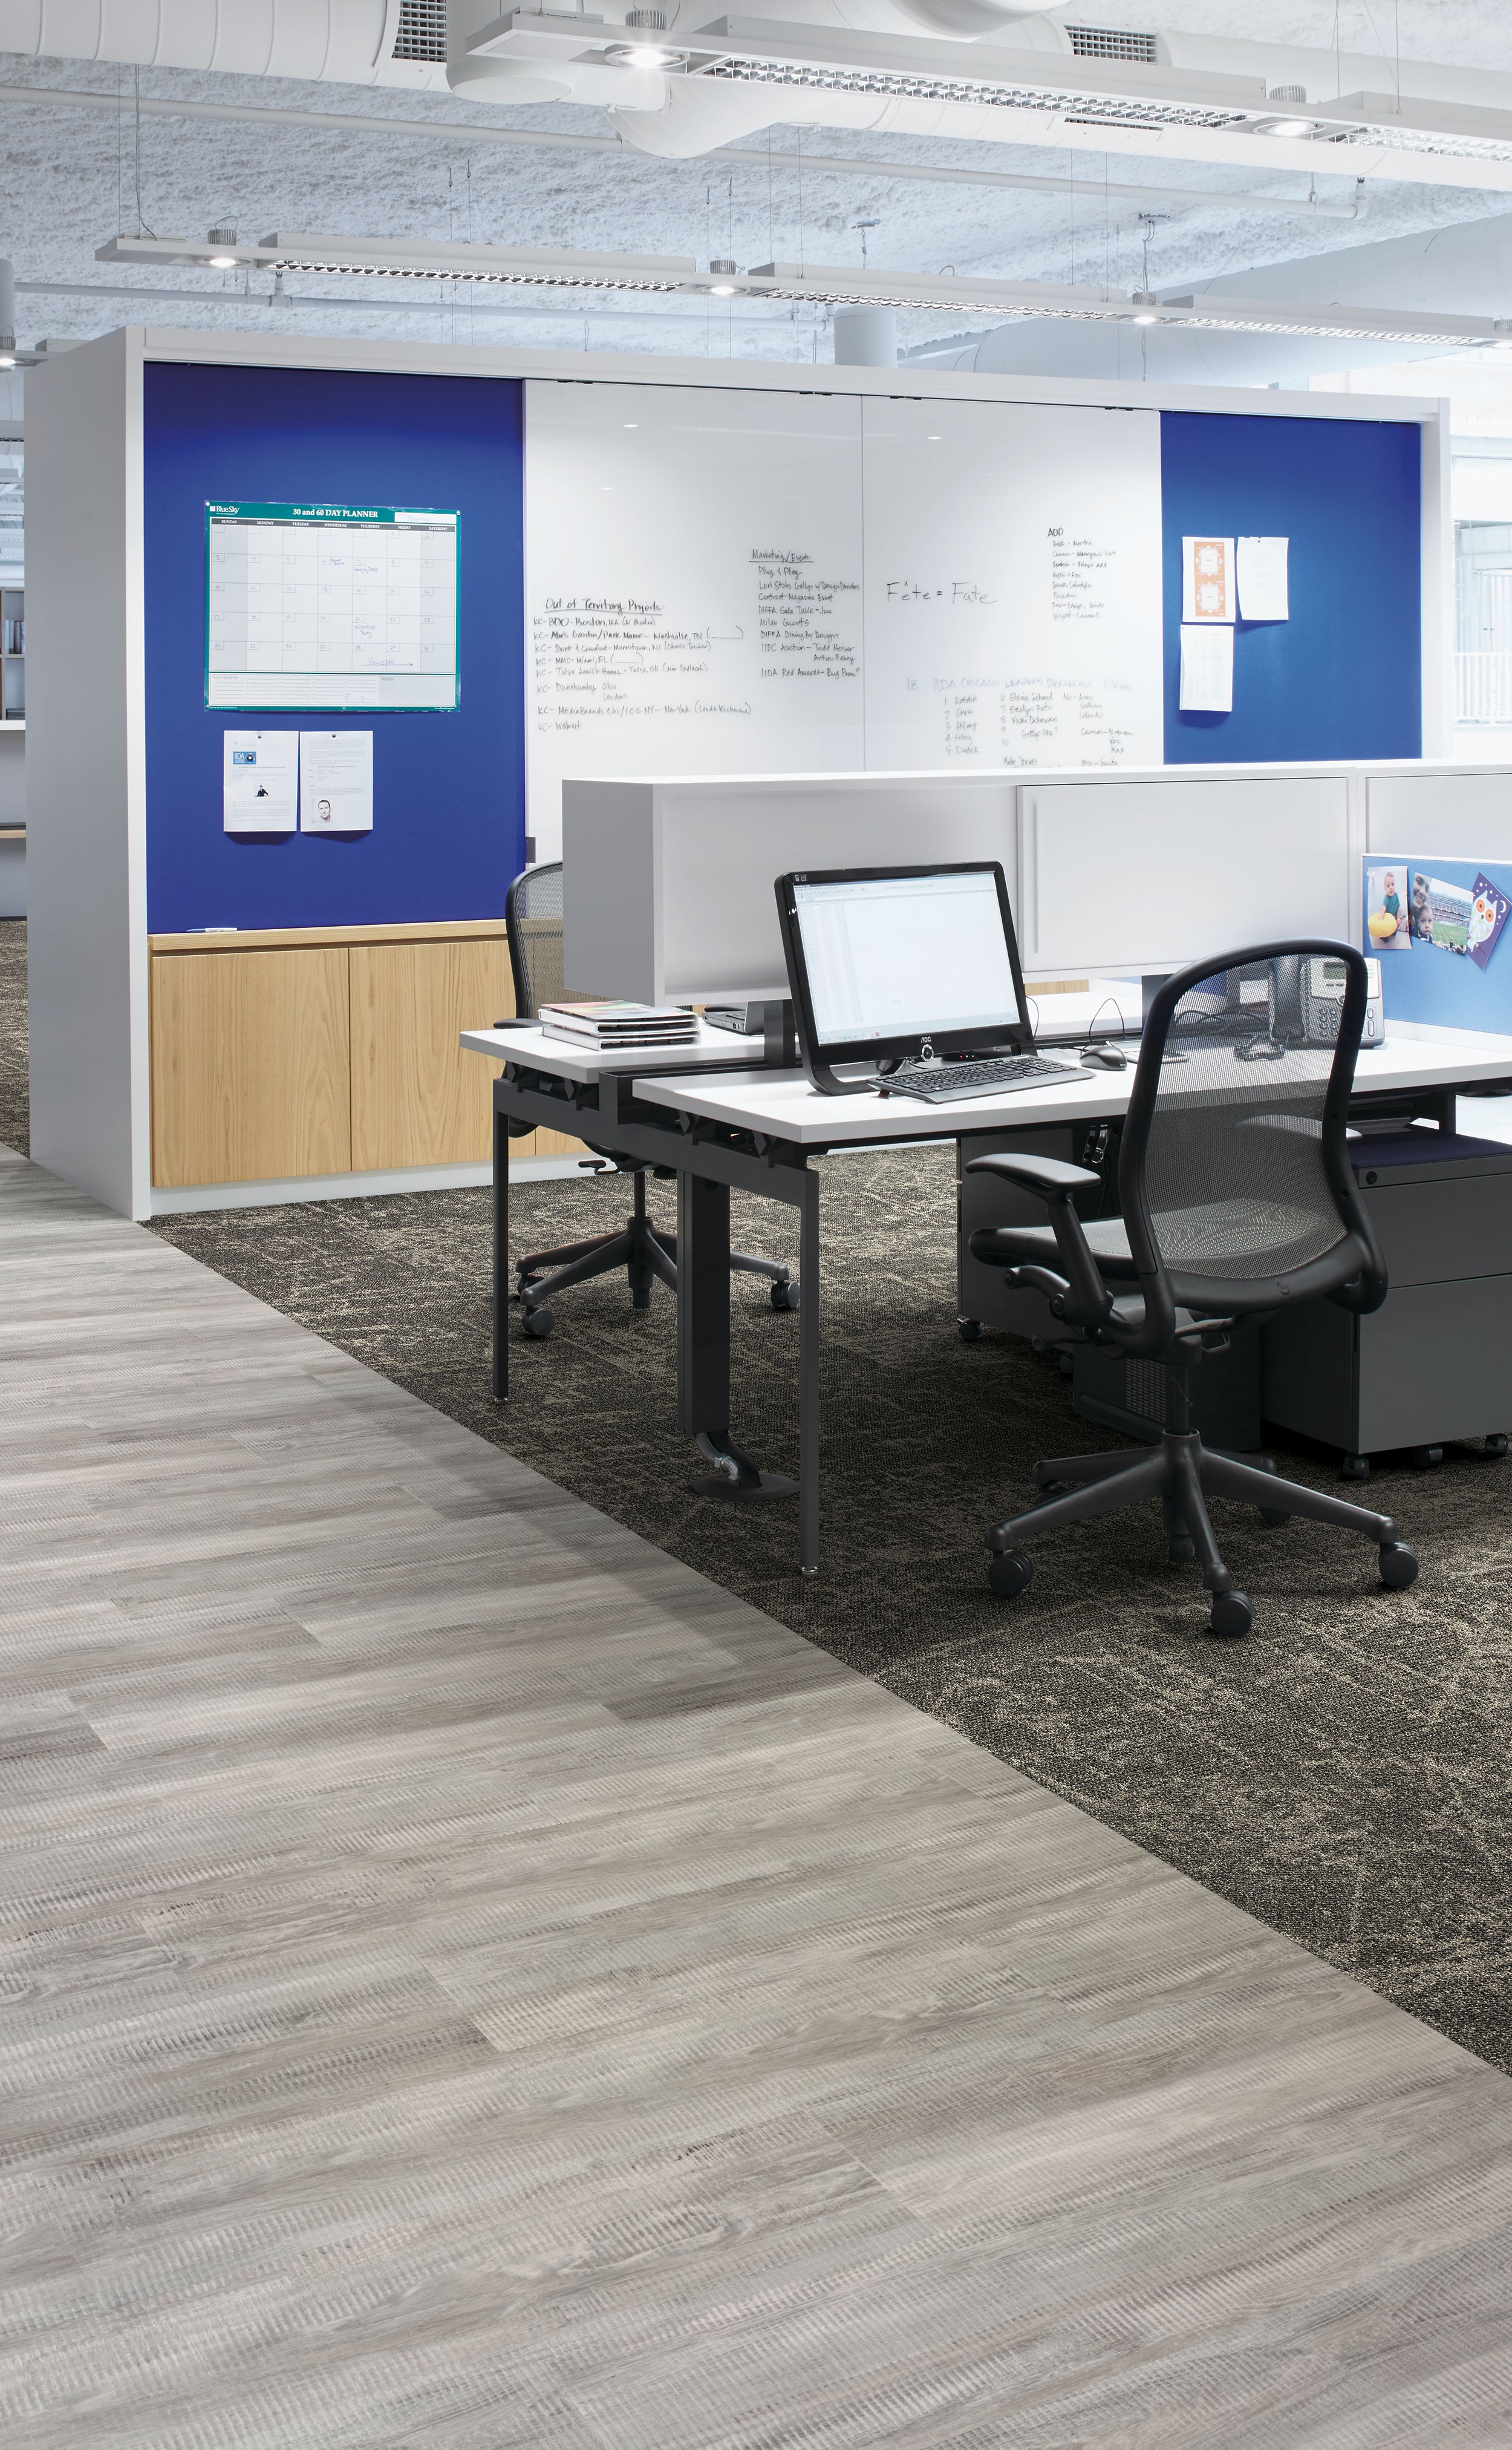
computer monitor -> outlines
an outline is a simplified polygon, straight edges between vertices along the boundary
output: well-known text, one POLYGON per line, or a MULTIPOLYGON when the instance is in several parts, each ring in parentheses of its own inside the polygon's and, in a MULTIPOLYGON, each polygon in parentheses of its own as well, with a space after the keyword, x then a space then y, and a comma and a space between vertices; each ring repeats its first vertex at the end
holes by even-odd
POLYGON ((1033 1040, 1003 869, 997 861, 940 865, 794 872, 776 880, 779 917, 804 1064, 816 1080, 837 1064, 971 1051, 1026 1051, 1033 1040))

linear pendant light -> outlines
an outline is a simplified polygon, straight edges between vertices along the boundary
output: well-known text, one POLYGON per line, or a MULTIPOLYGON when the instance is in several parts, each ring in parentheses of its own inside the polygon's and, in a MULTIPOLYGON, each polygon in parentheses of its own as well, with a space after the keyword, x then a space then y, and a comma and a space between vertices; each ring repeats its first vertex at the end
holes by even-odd
POLYGON ((871 304, 921 311, 997 313, 1004 318, 1170 325, 1208 330, 1417 344, 1507 347, 1507 327, 1493 319, 1386 308, 1320 306, 1266 300, 1132 297, 1111 288, 775 262, 734 273, 701 271, 694 258, 545 248, 531 249, 279 232, 253 245, 121 235, 96 249, 96 261, 165 267, 380 277, 425 282, 457 282, 504 288, 612 292, 701 298, 715 296, 826 306, 871 304))
MULTIPOLYGON (((1457 184, 1512 189, 1512 110, 1410 95, 1359 93, 1278 107, 1260 76, 1180 69, 1164 63, 1061 56, 1004 42, 970 44, 727 16, 682 39, 658 37, 656 66, 670 72, 672 99, 682 80, 956 106, 1003 116, 1002 135, 1032 143, 1176 154, 1280 169, 1360 171, 1376 156, 1390 158, 1390 176, 1443 185, 1455 165, 1457 184)), ((624 27, 559 9, 513 10, 471 39, 470 56, 639 74, 636 42, 626 43, 624 27)), ((1496 76, 1491 90, 1512 94, 1506 77, 1496 76)))

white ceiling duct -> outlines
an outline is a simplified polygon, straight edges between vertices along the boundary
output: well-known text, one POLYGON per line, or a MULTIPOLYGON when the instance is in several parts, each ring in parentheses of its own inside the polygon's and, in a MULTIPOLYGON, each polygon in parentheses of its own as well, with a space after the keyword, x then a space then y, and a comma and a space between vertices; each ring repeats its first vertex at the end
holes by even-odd
POLYGON ((0 49, 21 55, 81 59, 125 65, 368 85, 431 86, 444 83, 444 69, 425 60, 393 56, 400 36, 401 0, 175 0, 172 6, 142 6, 142 0, 72 0, 72 5, 40 5, 40 0, 0 0, 0 49))

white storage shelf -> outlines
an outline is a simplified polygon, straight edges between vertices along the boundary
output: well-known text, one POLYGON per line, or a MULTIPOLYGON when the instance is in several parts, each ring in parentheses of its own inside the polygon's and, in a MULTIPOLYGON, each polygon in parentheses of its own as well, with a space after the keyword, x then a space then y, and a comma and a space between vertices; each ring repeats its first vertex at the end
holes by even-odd
POLYGON ((24 729, 26 698, 25 680, 25 590, 21 585, 0 586, 0 729, 24 729))

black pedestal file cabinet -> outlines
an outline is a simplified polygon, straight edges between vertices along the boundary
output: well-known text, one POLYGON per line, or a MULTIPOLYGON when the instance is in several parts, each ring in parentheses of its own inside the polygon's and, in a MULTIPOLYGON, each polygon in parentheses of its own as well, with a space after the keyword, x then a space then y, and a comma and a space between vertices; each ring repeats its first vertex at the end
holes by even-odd
POLYGON ((1270 1324, 1263 1334, 1262 1402, 1265 1419, 1356 1455, 1505 1434, 1512 1427, 1512 1146, 1419 1127, 1363 1138, 1350 1149, 1356 1177, 1379 1239, 1390 1279, 1388 1298, 1379 1312, 1357 1318, 1323 1301, 1270 1324))
MULTIPOLYGON (((1194 1421, 1210 1443, 1243 1452, 1261 1445, 1262 1421, 1301 1433, 1353 1457, 1512 1432, 1512 1145, 1415 1127, 1363 1138, 1353 1146, 1355 1172, 1387 1262, 1391 1289, 1382 1311, 1360 1319, 1325 1301, 1307 1305, 1259 1331, 1235 1333, 1227 1352, 1207 1356, 1192 1380, 1194 1421)), ((1088 1215, 1115 1214, 1116 1127, 1066 1126, 1029 1135, 978 1136, 960 1144, 958 1299, 965 1333, 975 1322, 1054 1342, 1057 1329, 1041 1295, 1009 1291, 1000 1272, 971 1260, 966 1241, 979 1225, 1043 1221, 1043 1204, 991 1176, 965 1175, 969 1157, 1009 1145, 1098 1168, 1105 1189, 1084 1204, 1088 1215)), ((1164 1371, 1086 1345, 1070 1354, 1076 1411, 1131 1436, 1155 1439, 1166 1425, 1164 1371)))

